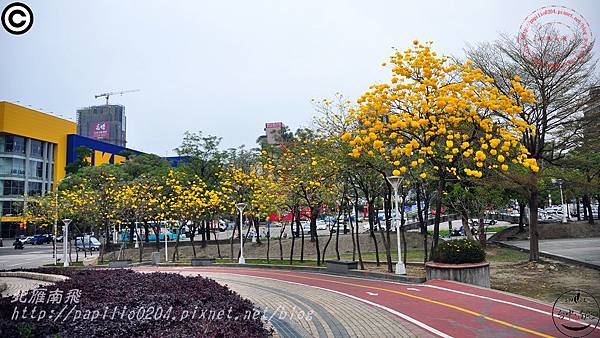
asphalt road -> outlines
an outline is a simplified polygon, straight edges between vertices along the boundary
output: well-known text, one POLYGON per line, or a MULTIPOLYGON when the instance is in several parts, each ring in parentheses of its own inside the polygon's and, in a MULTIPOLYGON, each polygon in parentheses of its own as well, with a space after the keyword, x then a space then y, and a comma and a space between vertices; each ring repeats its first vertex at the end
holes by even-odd
MULTIPOLYGON (((576 239, 562 239, 540 240, 539 245, 540 251, 555 255, 561 256, 595 265, 600 266, 600 238, 580 238, 576 239)), ((529 241, 508 241, 504 243, 517 246, 525 249, 529 249, 529 241)))
MULTIPOLYGON (((53 263, 52 248, 52 244, 36 245, 25 244, 23 250, 15 250, 12 245, 12 242, 8 243, 4 240, 4 246, 0 248, 0 270, 4 269, 29 268, 38 267, 49 263, 53 263)), ((62 249, 60 242, 58 248, 58 250, 62 249)))
MULTIPOLYGON (((511 294, 449 281, 434 280, 421 284, 408 284, 302 272, 261 269, 216 267, 193 268, 161 267, 144 267, 137 270, 149 272, 157 271, 204 275, 225 283, 245 297, 252 296, 252 301, 263 306, 275 296, 273 292, 289 292, 307 308, 315 310, 324 330, 306 327, 309 336, 368 336, 358 330, 374 319, 366 313, 376 308, 382 313, 393 316, 403 332, 390 335, 385 331, 375 332, 375 336, 428 336, 451 337, 553 337, 562 335, 553 323, 553 306, 530 299, 511 294), (314 302, 313 293, 326 304, 328 300, 340 296, 362 303, 362 306, 354 304, 350 309, 336 305, 329 307, 324 312, 309 303, 314 302), (358 315, 353 321, 346 319, 348 313, 358 315), (275 288, 262 293, 258 292, 266 286, 275 288), (296 290, 287 290, 288 285, 301 286, 296 290), (327 328, 339 330, 331 333, 327 328)), ((590 327, 588 337, 600 337, 600 328, 590 327)), ((390 327, 390 323, 386 322, 376 326, 385 328, 390 327)), ((278 323, 272 323, 279 332, 278 323)), ((574 325, 582 323, 569 321, 574 325)))

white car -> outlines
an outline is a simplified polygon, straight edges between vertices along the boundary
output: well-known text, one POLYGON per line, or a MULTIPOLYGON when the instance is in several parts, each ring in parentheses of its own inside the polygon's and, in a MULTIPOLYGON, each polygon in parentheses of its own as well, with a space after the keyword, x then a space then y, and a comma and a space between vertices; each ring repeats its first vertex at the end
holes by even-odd
POLYGON ((319 230, 327 230, 328 226, 327 222, 326 222, 322 220, 317 220, 316 223, 316 229, 319 230))

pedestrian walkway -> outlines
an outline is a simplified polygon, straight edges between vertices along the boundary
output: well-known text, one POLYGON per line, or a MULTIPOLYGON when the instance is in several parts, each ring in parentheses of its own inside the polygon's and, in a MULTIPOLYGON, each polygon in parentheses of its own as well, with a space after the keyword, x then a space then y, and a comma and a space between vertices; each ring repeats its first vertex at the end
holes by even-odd
MULTIPOLYGON (((541 252, 574 260, 586 263, 600 268, 600 237, 593 238, 565 239, 559 239, 539 240, 539 247, 541 252)), ((506 241, 502 243, 529 250, 529 241, 506 241)))
POLYGON ((25 292, 29 290, 37 288, 39 286, 44 286, 53 284, 53 283, 37 280, 24 278, 12 277, 0 277, 0 284, 5 283, 7 288, 3 291, 0 294, 3 297, 11 297, 17 295, 21 292, 25 292))

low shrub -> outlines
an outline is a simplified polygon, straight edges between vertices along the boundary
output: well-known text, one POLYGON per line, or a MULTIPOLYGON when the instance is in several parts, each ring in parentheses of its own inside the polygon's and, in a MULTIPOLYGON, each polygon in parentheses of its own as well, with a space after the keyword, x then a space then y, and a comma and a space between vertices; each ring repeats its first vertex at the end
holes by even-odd
POLYGON ((5 297, 0 299, 0 337, 108 337, 264 337, 272 334, 264 326, 261 312, 255 309, 252 303, 226 287, 210 279, 196 276, 190 277, 168 273, 140 273, 129 270, 60 269, 59 268, 37 269, 41 272, 67 275, 71 279, 44 287, 48 294, 57 289, 63 291, 63 302, 59 304, 50 303, 48 298, 45 302, 29 302, 33 295, 33 291, 27 292, 21 300, 5 297), (78 304, 69 304, 64 300, 70 290, 81 290, 78 304), (31 318, 31 312, 35 306, 35 314, 31 318), (40 319, 42 312, 45 317, 40 319))
POLYGON ((486 254, 480 243, 474 240, 464 239, 444 241, 439 243, 436 250, 432 253, 432 261, 440 263, 456 264, 467 263, 477 263, 484 262, 486 254))

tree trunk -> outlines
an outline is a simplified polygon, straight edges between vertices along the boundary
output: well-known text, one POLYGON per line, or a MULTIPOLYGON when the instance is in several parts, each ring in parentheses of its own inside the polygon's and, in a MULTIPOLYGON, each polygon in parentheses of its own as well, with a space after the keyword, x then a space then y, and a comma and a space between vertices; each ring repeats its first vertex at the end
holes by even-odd
POLYGON ((518 233, 521 233, 525 231, 524 223, 525 211, 525 206, 526 206, 524 202, 519 201, 518 203, 519 209, 519 228, 518 233))
POLYGON ((469 217, 468 213, 466 209, 462 209, 461 212, 461 220, 463 228, 464 233, 467 238, 471 240, 473 239, 472 230, 469 224, 469 217))
POLYGON ((303 262, 304 260, 304 244, 305 240, 304 231, 301 225, 300 220, 300 208, 298 207, 297 211, 296 224, 298 230, 299 228, 299 232, 301 237, 301 250, 300 261, 303 262))
POLYGON ((479 220, 479 224, 478 233, 479 241, 483 249, 484 248, 485 250, 486 246, 486 242, 487 240, 485 230, 484 219, 480 217, 479 220))
MULTIPOLYGON (((271 223, 267 224, 267 235, 266 233, 267 241, 267 253, 266 251, 267 258, 267 262, 270 262, 270 228, 270 224, 271 223)), ((257 237, 260 238, 260 236, 257 237)))
MULTIPOLYGON (((581 221, 580 206, 580 202, 579 197, 576 197, 576 208, 577 220, 580 221, 581 221)), ((600 208, 600 203, 599 206, 600 208)))
POLYGON ((336 219, 336 243, 335 245, 336 257, 338 261, 340 260, 339 245, 339 238, 340 226, 339 224, 341 215, 342 215, 343 210, 340 205, 340 209, 338 211, 338 215, 336 219))
POLYGON ((134 241, 135 229, 135 225, 131 224, 131 222, 130 221, 129 228, 129 243, 133 243, 134 241))
POLYGON ((179 254, 178 249, 180 237, 181 232, 185 223, 186 222, 181 222, 178 229, 177 233, 176 242, 172 257, 172 261, 175 262, 176 262, 176 257, 178 261, 179 259, 179 254))
POLYGON ((292 240, 290 254, 290 265, 294 264, 293 263, 294 248, 295 240, 296 236, 295 236, 293 228, 294 228, 294 224, 296 212, 295 211, 295 207, 292 208, 292 213, 290 225, 291 230, 292 240))
MULTIPOLYGON (((230 259, 232 263, 234 260, 234 252, 233 245, 235 238, 236 228, 237 230, 240 225, 240 222, 238 217, 236 217, 234 222, 234 226, 232 230, 232 233, 230 241, 230 259)), ((241 232, 240 230, 240 234, 241 236, 241 232)))
POLYGON ((324 262, 326 258, 326 251, 329 244, 333 236, 333 232, 332 229, 329 229, 329 236, 327 241, 323 249, 322 257, 324 262))
POLYGON ((437 247, 439 239, 439 231, 441 212, 442 202, 442 198, 445 185, 444 177, 440 177, 438 184, 437 190, 436 207, 436 214, 434 220, 433 244, 432 253, 437 247))
POLYGON ((597 212, 598 217, 600 217, 600 195, 597 195, 596 198, 598 203, 597 212))
POLYGON ((145 233, 144 240, 147 243, 149 243, 149 228, 147 224, 147 223, 144 222, 144 225, 143 225, 145 233))
POLYGON ((256 218, 256 220, 253 216, 253 222, 255 230, 256 238, 256 242, 259 246, 261 243, 259 233, 260 218, 256 218))
POLYGON ((428 225, 424 213, 427 213, 427 205, 421 206, 422 195, 421 184, 417 182, 416 189, 417 214, 417 217, 419 222, 420 232, 423 237, 424 262, 424 265, 427 261, 428 246, 427 239, 428 234, 427 229, 428 225))
POLYGON ((361 250, 360 245, 359 231, 358 214, 358 205, 359 199, 358 192, 356 188, 354 188, 355 195, 354 196, 354 208, 356 231, 356 244, 359 262, 360 268, 362 270, 364 270, 364 262, 363 262, 361 250))
POLYGON ((354 228, 353 223, 351 219, 351 215, 352 213, 350 209, 350 205, 349 201, 347 201, 346 208, 346 214, 348 218, 348 222, 347 222, 350 226, 350 231, 352 242, 352 260, 355 261, 356 259, 356 243, 354 235, 354 228))
POLYGON ((535 179, 536 184, 530 193, 529 200, 529 207, 530 211, 529 216, 529 225, 530 247, 530 261, 539 261, 539 244, 538 221, 538 196, 539 192, 537 189, 537 179, 535 179))
POLYGON ((369 232, 374 244, 375 251, 376 265, 376 266, 380 266, 380 261, 378 247, 378 243, 375 235, 374 226, 375 222, 374 221, 374 206, 373 208, 374 199, 372 199, 372 200, 367 203, 369 203, 367 211, 368 216, 369 228, 369 232))
POLYGON ((385 225, 385 230, 386 236, 383 236, 383 231, 381 228, 380 230, 384 239, 384 243, 386 251, 387 271, 392 274, 393 270, 391 252, 390 232, 391 226, 391 186, 386 179, 387 192, 384 198, 384 203, 385 225))
POLYGON ((201 243, 201 247, 204 248, 207 246, 207 241, 205 228, 206 228, 205 220, 201 221, 199 227, 199 231, 201 238, 200 237, 201 243))
POLYGON ((316 254, 317 262, 317 266, 321 266, 321 260, 319 243, 317 231, 316 226, 316 221, 319 215, 319 206, 310 208, 311 215, 310 219, 310 223, 311 241, 315 241, 316 254))
POLYGON ((282 225, 282 226, 279 237, 278 241, 279 245, 280 257, 280 259, 283 263, 284 258, 283 255, 282 238, 283 234, 285 231, 286 226, 284 222, 282 225))
POLYGON ((190 242, 192 247, 193 253, 193 257, 196 258, 197 256, 194 239, 195 238, 195 234, 197 227, 197 222, 194 222, 194 224, 192 226, 190 237, 190 242))

